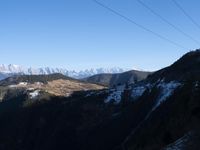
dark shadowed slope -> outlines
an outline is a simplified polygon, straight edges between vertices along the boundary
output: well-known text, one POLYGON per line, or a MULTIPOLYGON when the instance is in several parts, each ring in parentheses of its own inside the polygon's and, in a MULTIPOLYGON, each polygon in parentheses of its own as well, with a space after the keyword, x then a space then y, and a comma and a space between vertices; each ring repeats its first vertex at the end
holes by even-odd
POLYGON ((141 71, 131 70, 133 71, 123 72, 125 73, 113 74, 100 74, 96 75, 83 79, 83 80, 88 82, 101 84, 112 87, 120 84, 133 83, 135 83, 144 79, 149 75, 151 74, 151 72, 147 72, 141 71))
POLYGON ((172 150, 176 149, 185 150, 196 150, 200 148, 199 142, 200 142, 200 85, 200 51, 196 50, 186 54, 180 59, 170 66, 159 71, 151 75, 142 83, 146 90, 141 98, 137 99, 140 100, 145 96, 145 101, 150 101, 149 106, 147 104, 149 111, 146 116, 137 126, 133 128, 131 132, 126 138, 121 146, 123 148, 126 150, 159 150, 163 148, 163 150, 172 150))

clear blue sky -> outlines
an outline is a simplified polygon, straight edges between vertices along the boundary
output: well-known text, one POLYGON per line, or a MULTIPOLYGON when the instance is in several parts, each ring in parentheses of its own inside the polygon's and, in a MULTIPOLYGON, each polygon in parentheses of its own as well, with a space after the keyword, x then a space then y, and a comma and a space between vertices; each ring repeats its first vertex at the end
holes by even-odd
MULTIPOLYGON (((138 67, 145 70, 155 70, 166 66, 172 63, 185 53, 192 49, 200 48, 200 46, 187 38, 163 22, 157 17, 152 14, 135 0, 99 0, 110 7, 134 20, 138 23, 186 47, 186 48, 177 47, 149 33, 126 21, 98 5, 91 0, 0 0, 0 54, 1 56, 0 63, 39 67, 45 66, 56 67, 63 67, 71 69, 82 69, 94 67, 109 67, 116 66, 128 68, 134 67, 138 67)), ((199 40, 200 30, 189 21, 177 7, 173 4, 171 0, 142 0, 161 15, 185 32, 193 36, 194 39, 199 40)), ((200 4, 200 0, 177 0, 192 17, 200 24, 200 13, 199 8, 200 4)))

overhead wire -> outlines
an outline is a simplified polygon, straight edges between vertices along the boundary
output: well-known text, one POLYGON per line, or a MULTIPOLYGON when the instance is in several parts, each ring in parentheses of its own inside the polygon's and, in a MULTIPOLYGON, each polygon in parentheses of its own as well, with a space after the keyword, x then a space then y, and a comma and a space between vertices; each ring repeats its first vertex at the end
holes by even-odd
POLYGON ((155 36, 156 36, 161 39, 168 42, 169 43, 181 48, 186 49, 188 48, 184 48, 186 47, 182 45, 169 39, 162 35, 156 32, 155 32, 152 30, 148 28, 147 28, 144 26, 138 23, 132 19, 120 13, 112 8, 108 6, 103 3, 102 3, 97 0, 93 0, 95 3, 111 12, 127 21, 146 31, 154 35, 155 36))
POLYGON ((180 9, 185 16, 198 28, 200 29, 200 24, 196 22, 193 18, 194 17, 190 17, 192 16, 188 14, 185 10, 176 0, 172 0, 172 1, 178 9, 180 9))
POLYGON ((200 42, 192 37, 192 36, 188 34, 183 31, 178 27, 166 19, 150 7, 142 1, 141 0, 137 0, 139 4, 140 4, 145 8, 151 12, 153 14, 159 18, 164 22, 170 26, 183 35, 197 44, 200 45, 200 42))

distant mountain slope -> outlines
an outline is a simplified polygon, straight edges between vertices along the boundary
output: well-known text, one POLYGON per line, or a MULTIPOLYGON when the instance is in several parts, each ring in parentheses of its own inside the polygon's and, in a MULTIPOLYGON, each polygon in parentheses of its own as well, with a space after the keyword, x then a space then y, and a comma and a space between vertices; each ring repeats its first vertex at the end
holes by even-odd
POLYGON ((12 91, 12 93, 20 91, 24 91, 24 92, 28 91, 32 91, 34 95, 38 95, 39 92, 44 92, 57 96, 68 96, 74 92, 77 91, 97 90, 107 88, 105 87, 100 85, 89 83, 68 77, 61 74, 52 74, 50 75, 16 75, 12 77, 7 78, 1 81, 0 82, 0 100, 3 100, 5 95, 9 95, 9 91, 12 91))
POLYGON ((112 87, 113 86, 120 84, 133 83, 135 83, 144 79, 149 75, 152 73, 150 72, 141 71, 131 70, 133 71, 128 71, 123 73, 113 74, 98 74, 84 79, 84 81, 87 81, 88 82, 101 84, 112 87))
POLYGON ((2 80, 8 77, 10 75, 8 75, 1 73, 0 74, 0 80, 2 80))
POLYGON ((33 83, 37 82, 41 82, 46 84, 48 81, 59 80, 57 79, 70 80, 77 80, 72 78, 71 78, 58 73, 54 74, 46 75, 15 75, 11 77, 9 77, 5 79, 0 81, 0 86, 6 86, 15 84, 19 84, 21 82, 33 83))
MULTIPOLYGON (((28 68, 17 65, 11 65, 13 64, 7 65, 1 64, 0 67, 0 73, 1 73, 7 76, 11 76, 12 74, 35 75, 45 75, 59 73, 64 75, 67 76, 74 78, 80 79, 81 78, 85 78, 96 74, 107 73, 121 73, 127 71, 127 69, 123 69, 118 67, 109 68, 105 68, 89 69, 78 71, 65 69, 63 68, 52 68, 48 67, 42 68, 31 68, 33 67, 28 68)), ((4 77, 4 76, 0 76, 0 80, 5 78, 4 77)))

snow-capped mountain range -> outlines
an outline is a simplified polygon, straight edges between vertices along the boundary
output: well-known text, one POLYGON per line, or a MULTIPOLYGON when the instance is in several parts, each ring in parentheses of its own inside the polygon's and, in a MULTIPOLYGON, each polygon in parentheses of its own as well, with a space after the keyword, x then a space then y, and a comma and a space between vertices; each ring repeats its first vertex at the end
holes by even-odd
POLYGON ((0 64, 0 73, 2 77, 0 77, 0 79, 3 79, 3 76, 4 74, 6 78, 9 75, 16 74, 33 75, 46 75, 56 73, 60 73, 67 76, 79 79, 88 77, 96 74, 107 73, 120 73, 130 70, 128 69, 123 69, 118 67, 108 68, 103 68, 89 69, 78 71, 65 69, 63 68, 53 68, 47 67, 41 68, 23 67, 18 65, 8 64, 10 65, 0 64))

